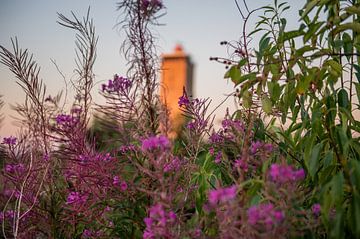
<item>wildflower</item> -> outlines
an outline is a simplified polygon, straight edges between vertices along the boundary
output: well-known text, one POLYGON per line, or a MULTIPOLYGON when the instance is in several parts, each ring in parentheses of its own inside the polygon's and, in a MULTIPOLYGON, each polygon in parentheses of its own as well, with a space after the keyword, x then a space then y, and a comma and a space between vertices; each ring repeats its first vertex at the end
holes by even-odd
POLYGON ((190 103, 190 101, 185 91, 184 91, 183 95, 180 97, 179 98, 178 103, 179 107, 181 107, 185 106, 185 107, 189 105, 190 103))
POLYGON ((58 126, 65 127, 71 127, 75 126, 78 122, 78 120, 77 118, 72 116, 73 115, 60 114, 58 115, 57 115, 55 119, 58 126))
POLYGON ((120 185, 120 189, 123 191, 127 190, 128 186, 126 182, 124 181, 122 181, 120 185))
POLYGON ((79 155, 78 157, 79 161, 83 163, 89 160, 89 157, 85 155, 79 155))
POLYGON ((5 171, 8 173, 18 173, 20 174, 24 172, 25 171, 25 167, 24 164, 20 163, 18 164, 7 164, 5 167, 5 171))
POLYGON ((212 143, 216 143, 214 144, 221 143, 224 141, 223 137, 221 133, 217 133, 213 132, 211 136, 209 138, 211 142, 212 143))
POLYGON ((250 149, 251 154, 255 154, 263 145, 260 141, 255 141, 257 142, 252 142, 250 149))
POLYGON ((211 205, 215 205, 220 202, 221 203, 223 203, 232 200, 236 197, 236 191, 237 189, 235 185, 234 185, 227 188, 222 188, 214 190, 210 190, 209 195, 209 201, 211 205))
POLYGON ((113 179, 113 185, 115 185, 115 186, 119 185, 120 181, 118 176, 114 176, 113 179))
POLYGON ((237 168, 239 168, 245 171, 246 173, 248 170, 248 165, 246 161, 240 158, 241 159, 236 159, 234 163, 234 167, 237 168))
POLYGON ((76 203, 81 204, 85 202, 86 202, 87 198, 87 196, 86 195, 82 195, 78 192, 70 192, 70 193, 67 198, 66 204, 74 204, 76 203))
POLYGON ((2 144, 6 144, 10 146, 11 145, 15 145, 17 140, 17 138, 12 136, 8 137, 4 137, 3 140, 2 144))
POLYGON ((142 140, 142 147, 141 147, 143 152, 156 149, 164 150, 169 148, 170 146, 170 142, 167 137, 161 135, 157 137, 157 136, 152 137, 142 140))
POLYGON ((321 211, 321 205, 318 203, 317 203, 313 205, 311 209, 312 209, 312 211, 315 216, 319 216, 321 211))
POLYGON ((86 228, 83 232, 82 236, 85 238, 91 238, 92 237, 92 233, 91 230, 87 229, 86 228))
POLYGON ((46 162, 50 161, 49 160, 49 153, 48 155, 47 153, 43 155, 43 160, 46 162))
POLYGON ((144 223, 145 221, 146 228, 143 234, 143 238, 160 238, 164 237, 166 238, 170 238, 172 237, 171 230, 171 226, 175 225, 177 218, 176 214, 175 213, 171 211, 167 212, 163 206, 162 204, 154 204, 149 210, 149 217, 144 218, 144 223))
POLYGON ((196 119, 188 123, 186 127, 190 130, 192 131, 196 131, 201 132, 207 125, 207 121, 199 119, 196 119))
POLYGON ((210 150, 209 151, 210 155, 214 155, 214 148, 212 147, 208 149, 210 150))
POLYGON ((181 163, 181 162, 178 157, 174 157, 170 162, 165 164, 163 168, 164 172, 166 173, 172 171, 176 171, 180 169, 181 163))
POLYGON ((140 6, 141 10, 145 12, 146 13, 151 13, 155 12, 163 7, 162 1, 158 0, 143 0, 139 3, 141 4, 140 6))
POLYGON ((268 143, 263 145, 264 150, 268 152, 272 152, 273 150, 273 145, 268 143))
POLYGON ((285 165, 273 164, 270 167, 270 177, 272 181, 280 183, 293 182, 301 180, 305 177, 305 173, 303 169, 295 170, 290 166, 289 165, 285 165))
POLYGON ((222 157, 222 153, 223 152, 219 151, 216 156, 214 161, 217 165, 218 164, 221 162, 222 157))
POLYGON ((263 204, 255 205, 250 207, 247 212, 248 220, 249 224, 254 226, 257 225, 259 226, 264 225, 267 230, 271 230, 275 224, 281 223, 284 219, 285 217, 284 213, 280 210, 275 210, 274 205, 271 203, 265 203, 263 204))
POLYGON ((125 93, 131 88, 132 84, 132 82, 128 79, 127 78, 116 75, 115 75, 113 79, 114 80, 108 80, 108 84, 102 84, 101 88, 102 92, 112 93, 115 92, 125 93))

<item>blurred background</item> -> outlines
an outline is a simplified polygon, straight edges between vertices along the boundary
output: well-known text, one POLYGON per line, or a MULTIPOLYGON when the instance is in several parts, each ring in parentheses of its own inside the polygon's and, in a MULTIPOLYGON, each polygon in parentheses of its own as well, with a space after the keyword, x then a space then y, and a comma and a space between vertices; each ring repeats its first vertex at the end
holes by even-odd
MULTIPOLYGON (((47 87, 49 94, 54 95, 61 90, 65 90, 65 83, 52 61, 54 61, 68 81, 75 76, 74 70, 75 66, 75 36, 74 31, 65 28, 56 23, 58 12, 70 17, 72 11, 79 17, 85 16, 90 5, 90 15, 94 20, 99 39, 97 53, 97 59, 94 69, 96 76, 96 82, 93 93, 95 102, 101 103, 103 99, 96 93, 100 88, 101 84, 112 78, 114 74, 125 75, 127 70, 127 64, 120 50, 120 46, 125 36, 116 25, 121 19, 120 12, 116 11, 116 0, 103 1, 87 0, 70 1, 40 0, 29 1, 23 0, 0 0, 0 45, 11 49, 11 37, 17 37, 21 47, 29 49, 34 54, 34 58, 41 67, 40 75, 47 87)), ((164 0, 163 2, 166 7, 166 15, 159 20, 162 25, 153 30, 158 39, 158 54, 171 53, 177 44, 181 44, 185 52, 190 55, 195 67, 194 73, 193 96, 201 98, 212 98, 212 109, 221 103, 226 96, 234 91, 233 84, 222 77, 226 71, 224 65, 208 60, 212 56, 230 57, 231 53, 225 47, 220 45, 220 41, 236 41, 241 37, 243 21, 234 0, 164 0)), ((11 110, 11 105, 24 102, 24 94, 16 83, 15 78, 5 66, 0 65, 0 94, 5 104, 1 111, 5 117, 0 129, 0 137, 16 134, 16 128, 13 123, 17 113, 11 110)), ((298 20, 298 10, 305 4, 305 0, 288 0, 291 8, 285 15, 288 21, 288 29, 295 28, 298 20)), ((228 106, 232 112, 236 107, 234 100, 231 96, 216 112, 218 118, 223 117, 228 106)), ((252 0, 246 2, 250 10, 273 3, 268 0, 252 0)), ((260 11, 250 17, 247 27, 248 32, 254 30, 255 24, 262 12, 260 11)), ((241 9, 246 13, 246 9, 242 0, 238 0, 241 9)), ((255 37, 252 41, 253 46, 257 46, 258 39, 255 37)), ((72 88, 68 85, 68 93, 71 97, 72 88)))

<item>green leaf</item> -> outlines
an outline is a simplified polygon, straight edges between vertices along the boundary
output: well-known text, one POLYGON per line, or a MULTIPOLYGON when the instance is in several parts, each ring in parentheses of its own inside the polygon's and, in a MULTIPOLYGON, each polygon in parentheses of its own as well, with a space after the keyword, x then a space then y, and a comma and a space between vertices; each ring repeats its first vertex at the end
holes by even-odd
POLYGON ((360 8, 356 6, 348 6, 350 7, 346 7, 344 10, 349 13, 351 14, 355 14, 360 16, 360 8))
POLYGON ((268 48, 270 40, 270 37, 264 37, 266 38, 262 38, 259 43, 259 52, 262 56, 266 48, 268 48))
POLYGON ((349 162, 350 175, 350 179, 353 189, 358 193, 360 193, 360 162, 354 159, 349 162))
POLYGON ((298 82, 296 86, 296 93, 302 95, 308 90, 311 80, 311 77, 309 76, 305 76, 301 75, 298 82))
POLYGON ((336 61, 334 60, 329 60, 325 62, 324 65, 328 65, 339 75, 343 74, 342 73, 342 65, 336 61))
POLYGON ((281 89, 280 85, 276 82, 272 82, 271 81, 267 82, 269 92, 271 100, 273 101, 271 102, 277 102, 281 94, 281 89))
MULTIPOLYGON (((347 54, 351 54, 352 52, 353 47, 352 42, 352 40, 349 34, 345 32, 344 31, 342 38, 344 43, 343 50, 344 48, 344 53, 347 54)), ((346 56, 348 60, 352 57, 349 55, 347 56, 346 56)))
POLYGON ((351 65, 355 68, 356 72, 355 74, 360 84, 360 66, 356 64, 351 65))
POLYGON ((237 66, 232 66, 226 73, 224 76, 225 80, 226 78, 230 78, 233 83, 236 84, 236 82, 238 82, 241 76, 241 72, 239 67, 237 66))
POLYGON ((360 83, 358 83, 354 82, 357 95, 358 99, 358 102, 360 102, 360 83))
POLYGON ((303 35, 305 33, 302 31, 298 30, 294 30, 292 31, 284 32, 282 40, 283 42, 289 40, 303 35))
POLYGON ((303 42, 305 43, 310 39, 315 36, 317 35, 315 35, 316 31, 326 22, 317 22, 317 23, 309 25, 309 29, 304 35, 303 42))
POLYGON ((347 91, 344 89, 340 89, 338 93, 338 103, 339 107, 346 109, 350 109, 350 104, 347 91))
POLYGON ((343 32, 347 30, 351 30, 355 32, 356 33, 360 33, 360 23, 356 22, 353 22, 349 23, 345 23, 336 27, 336 28, 330 33, 335 35, 341 32, 343 32))
POLYGON ((359 193, 354 193, 353 196, 351 204, 351 210, 349 210, 349 213, 351 217, 350 222, 352 225, 352 232, 353 230, 355 234, 358 239, 360 236, 360 198, 359 193))
POLYGON ((319 143, 315 145, 311 153, 309 165, 309 173, 312 179, 314 179, 315 174, 317 171, 319 167, 320 161, 320 153, 322 149, 323 146, 322 143, 319 143))
POLYGON ((272 103, 268 96, 264 94, 261 98, 262 108, 263 109, 265 113, 270 114, 272 111, 272 103))
POLYGON ((247 80, 250 81, 256 80, 256 72, 253 72, 245 75, 243 75, 238 79, 236 79, 238 80, 233 83, 235 83, 235 87, 236 86, 247 80))
POLYGON ((242 103, 245 108, 250 108, 252 105, 252 93, 249 91, 245 91, 243 94, 242 99, 242 103))
POLYGON ((321 0, 314 0, 310 1, 306 4, 304 8, 306 9, 302 12, 301 17, 302 19, 308 15, 312 10, 320 1, 321 0))

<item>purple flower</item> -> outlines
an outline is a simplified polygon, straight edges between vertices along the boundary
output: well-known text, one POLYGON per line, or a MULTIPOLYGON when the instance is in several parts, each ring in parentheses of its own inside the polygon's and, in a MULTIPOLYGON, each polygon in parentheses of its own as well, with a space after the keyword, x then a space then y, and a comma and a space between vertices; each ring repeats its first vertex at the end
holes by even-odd
POLYGON ((78 118, 71 116, 73 115, 60 114, 58 115, 57 115, 55 120, 58 125, 58 126, 63 127, 71 127, 75 126, 78 122, 78 118))
POLYGON ((248 165, 246 161, 240 158, 240 159, 235 160, 234 165, 235 168, 239 168, 245 171, 246 173, 248 170, 248 165))
POLYGON ((222 188, 214 190, 210 190, 209 195, 209 202, 211 205, 215 205, 218 203, 223 203, 235 199, 237 189, 235 185, 234 185, 227 188, 222 188))
POLYGON ((70 193, 67 198, 66 204, 81 204, 85 202, 86 202, 87 198, 87 196, 86 195, 82 195, 78 192, 70 192, 70 193))
POLYGON ((102 92, 106 92, 105 91, 108 93, 118 92, 119 93, 126 94, 131 87, 132 86, 132 82, 126 78, 121 76, 115 75, 113 79, 114 80, 108 80, 108 84, 102 84, 101 88, 102 92))
POLYGON ((167 212, 163 206, 163 205, 158 203, 158 204, 153 205, 149 210, 149 217, 144 218, 144 223, 145 221, 146 228, 143 234, 143 238, 169 238, 173 237, 171 234, 169 229, 176 223, 177 217, 175 213, 171 211, 167 212))
POLYGON ((122 181, 120 185, 120 189, 123 191, 127 190, 128 186, 126 182, 124 181, 122 181))
POLYGON ((224 139, 221 133, 217 133, 213 132, 211 136, 209 138, 211 142, 212 143, 216 143, 214 144, 221 143, 225 140, 224 139))
POLYGON ((8 173, 16 173, 20 174, 24 172, 25 170, 25 166, 21 163, 17 164, 7 164, 5 167, 5 171, 8 173))
POLYGON ((321 212, 321 205, 318 203, 314 204, 312 207, 312 211, 315 216, 319 216, 321 212))
POLYGON ((255 205, 250 207, 247 212, 248 220, 249 224, 254 226, 257 225, 263 225, 266 229, 267 230, 271 230, 276 223, 281 223, 285 218, 285 216, 283 212, 279 210, 275 210, 274 205, 271 203, 265 203, 263 204, 255 205))
POLYGON ((155 234, 152 232, 146 229, 143 234, 143 239, 151 239, 155 238, 155 234))
POLYGON ((50 158, 48 154, 44 154, 43 156, 43 160, 46 162, 48 162, 50 158))
POLYGON ((294 170, 291 166, 287 165, 273 164, 270 167, 270 172, 269 172, 271 180, 278 183, 295 182, 304 179, 305 175, 304 169, 294 170))
POLYGON ((141 148, 143 152, 144 152, 156 149, 164 150, 170 148, 170 142, 166 136, 161 135, 159 136, 149 137, 149 138, 142 140, 142 146, 141 148))
POLYGON ((273 145, 268 143, 263 145, 264 150, 268 152, 272 152, 273 150, 273 145))
POLYGON ((91 230, 87 229, 86 228, 83 232, 82 236, 86 238, 91 238, 92 237, 92 233, 91 230))
POLYGON ((281 211, 275 211, 273 212, 273 216, 277 221, 281 221, 284 220, 285 216, 283 212, 281 211))
POLYGON ((120 182, 120 181, 118 176, 114 176, 113 179, 113 185, 118 186, 120 182))
POLYGON ((181 163, 181 162, 178 157, 173 157, 171 161, 170 162, 165 164, 163 168, 164 172, 166 173, 172 171, 178 171, 180 169, 181 163))
POLYGON ((189 105, 190 101, 186 93, 185 91, 181 97, 179 97, 178 103, 179 107, 181 107, 185 106, 185 107, 189 105))
POLYGON ((107 85, 106 84, 102 84, 101 87, 103 93, 107 88, 107 85))
POLYGON ((223 152, 219 151, 216 156, 214 162, 217 164, 221 163, 222 157, 222 153, 223 152))
POLYGON ((162 8, 163 5, 161 1, 159 0, 142 0, 141 3, 141 8, 144 12, 145 11, 150 7, 151 9, 156 8, 162 8))
POLYGON ((11 145, 15 145, 17 140, 17 138, 12 136, 8 137, 4 137, 3 140, 2 144, 6 144, 10 146, 11 145))
POLYGON ((188 123, 186 127, 190 130, 193 131, 201 132, 207 125, 207 121, 199 119, 196 119, 188 123))
POLYGON ((259 141, 255 141, 257 142, 252 142, 250 149, 251 154, 255 154, 263 145, 263 143, 259 141))

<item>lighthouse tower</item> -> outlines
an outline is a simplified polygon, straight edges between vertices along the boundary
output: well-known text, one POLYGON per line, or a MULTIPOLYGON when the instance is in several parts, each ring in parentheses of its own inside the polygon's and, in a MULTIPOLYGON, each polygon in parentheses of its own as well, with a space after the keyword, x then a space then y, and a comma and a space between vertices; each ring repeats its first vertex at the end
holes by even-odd
POLYGON ((164 103, 170 112, 170 116, 171 128, 170 137, 175 138, 180 130, 185 121, 185 119, 180 110, 178 103, 179 98, 183 93, 184 86, 188 95, 192 95, 193 73, 193 64, 190 58, 183 50, 182 45, 177 45, 175 48, 173 53, 167 54, 162 54, 161 71, 161 80, 160 95, 163 105, 164 103))

